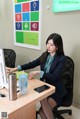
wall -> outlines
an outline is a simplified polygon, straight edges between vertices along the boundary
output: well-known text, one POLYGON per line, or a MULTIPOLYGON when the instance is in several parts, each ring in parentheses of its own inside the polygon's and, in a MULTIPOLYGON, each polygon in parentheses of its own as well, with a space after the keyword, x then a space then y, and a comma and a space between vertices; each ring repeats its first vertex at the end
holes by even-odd
POLYGON ((29 61, 31 61, 40 55, 45 49, 45 43, 46 39, 50 33, 56 32, 62 35, 63 39, 65 54, 68 55, 73 58, 75 65, 74 82, 74 102, 80 104, 80 59, 80 52, 79 54, 80 46, 80 11, 69 12, 63 13, 54 13, 51 11, 52 1, 53 0, 43 0, 42 3, 42 27, 41 36, 42 44, 41 50, 37 50, 26 48, 14 46, 13 29, 13 23, 12 4, 11 0, 0 0, 0 47, 3 48, 11 48, 15 50, 17 55, 16 64, 16 65, 25 63, 29 61), (51 7, 48 10, 46 9, 47 7, 48 4, 51 7))

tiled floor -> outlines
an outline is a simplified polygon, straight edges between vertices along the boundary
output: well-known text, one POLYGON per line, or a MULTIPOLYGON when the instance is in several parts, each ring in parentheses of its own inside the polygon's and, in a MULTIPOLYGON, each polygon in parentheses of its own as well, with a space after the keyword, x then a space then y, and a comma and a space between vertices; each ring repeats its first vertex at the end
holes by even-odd
MULTIPOLYGON (((70 106, 72 107, 68 107, 72 109, 72 115, 71 116, 67 114, 65 114, 62 116, 66 119, 80 119, 80 109, 77 108, 73 106, 70 106)), ((38 119, 41 119, 39 116, 38 114, 38 119)), ((64 109, 62 107, 59 109, 64 109)))

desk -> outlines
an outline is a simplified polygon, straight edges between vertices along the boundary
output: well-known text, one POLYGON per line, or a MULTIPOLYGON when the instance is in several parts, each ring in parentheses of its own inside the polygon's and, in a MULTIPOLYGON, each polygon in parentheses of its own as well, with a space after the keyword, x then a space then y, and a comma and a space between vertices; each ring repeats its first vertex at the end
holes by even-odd
POLYGON ((8 114, 8 119, 36 119, 36 103, 40 101, 50 95, 55 92, 55 87, 39 80, 37 79, 32 79, 34 80, 29 80, 28 83, 28 89, 27 94, 22 96, 20 93, 18 93, 17 98, 18 99, 14 101, 10 101, 8 96, 8 92, 7 89, 4 89, 0 90, 0 92, 1 92, 7 95, 7 96, 3 98, 1 96, 0 99, 0 112, 7 112, 8 114), (43 93, 39 93, 35 91, 34 92, 34 88, 38 87, 42 85, 43 85, 45 84, 51 87, 47 90, 42 92, 43 93))

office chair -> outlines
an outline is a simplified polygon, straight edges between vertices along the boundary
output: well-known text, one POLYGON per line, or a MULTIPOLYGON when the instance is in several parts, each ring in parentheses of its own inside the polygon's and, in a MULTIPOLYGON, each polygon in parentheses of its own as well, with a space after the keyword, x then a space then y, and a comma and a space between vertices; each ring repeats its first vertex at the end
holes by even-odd
POLYGON ((72 115, 72 111, 73 110, 69 109, 58 110, 59 107, 63 106, 64 107, 68 107, 72 105, 73 95, 73 84, 74 70, 74 63, 72 59, 70 57, 66 56, 66 61, 64 69, 62 74, 62 78, 64 83, 67 90, 67 94, 63 99, 63 101, 61 105, 60 106, 56 106, 53 110, 54 116, 58 119, 64 119, 61 114, 68 113, 70 115, 72 115))
POLYGON ((8 67, 14 68, 15 67, 16 55, 15 51, 11 49, 3 49, 5 61, 5 65, 8 67))

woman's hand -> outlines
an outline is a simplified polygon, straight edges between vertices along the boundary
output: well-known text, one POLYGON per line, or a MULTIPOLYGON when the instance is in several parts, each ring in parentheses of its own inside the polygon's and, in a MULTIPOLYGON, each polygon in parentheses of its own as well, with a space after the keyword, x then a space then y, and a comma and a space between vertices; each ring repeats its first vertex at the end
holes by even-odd
POLYGON ((6 67, 6 73, 11 73, 17 71, 17 67, 14 68, 6 67))
POLYGON ((29 79, 33 79, 35 75, 36 75, 40 73, 40 71, 33 71, 29 73, 28 76, 29 79))

